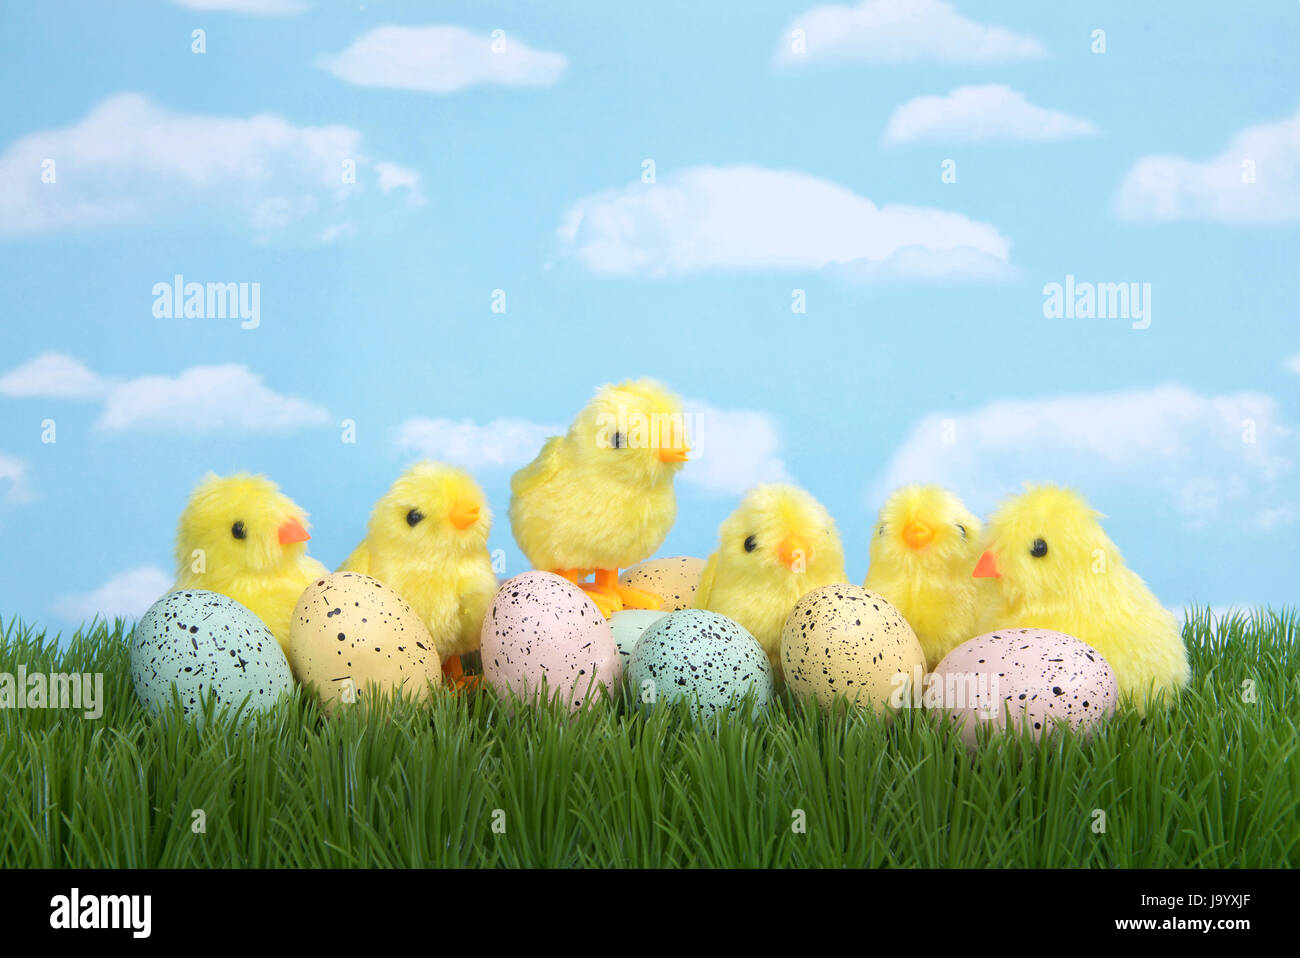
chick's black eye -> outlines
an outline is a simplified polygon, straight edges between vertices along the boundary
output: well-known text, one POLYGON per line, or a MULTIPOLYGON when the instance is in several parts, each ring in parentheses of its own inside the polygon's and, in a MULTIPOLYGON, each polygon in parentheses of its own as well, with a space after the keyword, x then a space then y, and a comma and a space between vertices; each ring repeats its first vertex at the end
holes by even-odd
POLYGON ((753 552, 757 547, 757 541, 755 535, 749 535, 744 541, 744 548, 746 552, 753 552))
POLYGON ((234 538, 240 540, 246 539, 246 530, 244 522, 241 520, 234 523, 231 529, 231 533, 234 538))
POLYGON ((406 520, 409 526, 413 527, 419 523, 424 518, 424 514, 417 508, 411 508, 406 516, 406 520))
POLYGON ((883 537, 885 533, 885 525, 881 524, 878 529, 878 535, 883 537))
POLYGON ((1044 539, 1040 537, 1035 539, 1030 550, 1031 555, 1037 558, 1040 558, 1046 555, 1048 550, 1047 544, 1044 539))
POLYGON ((611 442, 612 448, 621 449, 626 447, 626 440, 622 432, 615 432, 612 437, 611 442))
POLYGON ((967 538, 968 533, 966 527, 960 523, 956 526, 960 533, 963 539, 967 538))

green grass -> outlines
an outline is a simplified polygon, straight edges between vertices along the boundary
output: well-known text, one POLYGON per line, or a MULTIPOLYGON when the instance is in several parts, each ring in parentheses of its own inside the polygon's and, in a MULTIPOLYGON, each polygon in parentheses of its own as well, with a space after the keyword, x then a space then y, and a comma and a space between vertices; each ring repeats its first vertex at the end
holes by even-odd
POLYGON ((1121 713, 1088 742, 1058 732, 1043 748, 1003 735, 971 754, 916 713, 887 724, 870 715, 832 721, 784 699, 757 723, 692 724, 680 710, 659 709, 648 717, 617 707, 598 708, 572 719, 555 709, 509 709, 486 692, 326 719, 302 696, 248 725, 212 720, 202 733, 180 721, 146 718, 132 693, 125 628, 98 623, 76 634, 64 648, 15 622, 0 631, 0 671, 104 672, 105 714, 98 722, 57 710, 0 711, 0 779, 5 788, 0 824, 0 865, 7 867, 773 866, 1158 867, 1286 866, 1300 858, 1300 652, 1300 609, 1216 621, 1204 610, 1192 613, 1186 631, 1194 679, 1175 711, 1146 718, 1121 713), (206 832, 192 831, 195 808, 206 814, 206 832), (1094 809, 1105 813, 1105 831, 1094 832, 1094 809), (1255 701, 1242 701, 1246 680, 1255 682, 1255 701), (798 809, 806 819, 806 832, 791 829, 798 809))

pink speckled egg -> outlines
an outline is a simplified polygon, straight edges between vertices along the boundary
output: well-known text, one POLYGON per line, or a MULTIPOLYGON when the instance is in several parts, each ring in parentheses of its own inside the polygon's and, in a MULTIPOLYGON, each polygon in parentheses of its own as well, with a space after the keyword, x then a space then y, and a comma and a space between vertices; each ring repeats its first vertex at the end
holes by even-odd
POLYGON ((544 689, 548 697, 562 696, 576 712, 585 702, 617 689, 621 674, 621 662, 610 624, 584 592, 558 574, 533 570, 507 580, 498 591, 484 619, 481 635, 481 656, 485 680, 500 695, 530 699, 544 689))
POLYGON ((975 637, 949 652, 926 679, 925 704, 946 711, 960 723, 962 737, 971 748, 977 744, 977 728, 985 723, 998 731, 1007 727, 1009 715, 1011 728, 1018 732, 1027 722, 1036 741, 1058 721, 1066 723, 1077 733, 1089 734, 1100 721, 1115 710, 1118 694, 1115 673, 1098 651, 1070 635, 1049 630, 1027 628, 1002 630, 975 637))

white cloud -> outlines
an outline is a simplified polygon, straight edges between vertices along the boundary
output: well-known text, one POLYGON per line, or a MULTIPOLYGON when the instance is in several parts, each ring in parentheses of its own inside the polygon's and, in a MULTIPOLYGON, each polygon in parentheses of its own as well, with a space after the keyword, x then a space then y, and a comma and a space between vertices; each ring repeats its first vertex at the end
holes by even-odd
POLYGON ((896 109, 889 119, 884 137, 886 142, 897 143, 921 140, 975 141, 998 139, 1045 141, 1092 135, 1097 131, 1092 123, 1083 118, 1031 104, 1022 93, 1000 84, 960 87, 945 96, 920 96, 908 101, 896 109))
POLYGON ((116 618, 137 619, 159 598, 172 589, 175 580, 156 566, 141 566, 114 576, 97 588, 85 594, 65 596, 55 602, 56 611, 67 621, 78 623, 88 621, 98 615, 110 621, 116 618))
POLYGON ((1274 399, 1252 392, 1202 397, 1178 384, 1145 391, 1076 395, 1038 401, 1010 400, 995 402, 965 414, 932 414, 918 422, 870 491, 871 508, 876 508, 891 489, 909 482, 940 482, 959 492, 976 511, 987 511, 1003 496, 1018 491, 1023 481, 1058 481, 1084 488, 1094 500, 1098 490, 1131 496, 1136 492, 1156 510, 1172 509, 1192 529, 1232 515, 1244 522, 1278 507, 1282 478, 1292 467, 1289 451, 1294 431, 1282 422, 1274 399))
POLYGON ((545 425, 518 419, 498 418, 482 426, 468 420, 456 421, 447 419, 414 417, 403 421, 396 430, 395 446, 401 451, 452 463, 469 469, 490 466, 521 466, 532 460, 548 437, 564 433, 566 427, 545 425))
POLYGON ((1276 506, 1264 509, 1256 516, 1254 524, 1258 528, 1266 532, 1271 531, 1277 528, 1295 523, 1300 517, 1300 510, 1294 505, 1286 504, 1276 506))
POLYGON ((558 82, 568 63, 563 54, 533 49, 507 33, 493 49, 493 38, 453 26, 402 27, 385 24, 361 36, 339 54, 319 56, 317 64, 340 79, 357 85, 447 94, 479 83, 518 86, 546 86, 558 82))
POLYGON ((324 228, 318 236, 319 242, 323 245, 328 245, 342 238, 355 235, 356 231, 354 225, 343 223, 345 224, 333 224, 324 228))
POLYGON ((330 420, 326 410, 312 402, 276 393, 245 366, 234 364, 190 367, 173 376, 151 375, 117 381, 97 375, 78 359, 62 354, 48 352, 0 377, 0 395, 91 400, 103 402, 96 428, 109 433, 139 428, 167 431, 205 432, 229 429, 250 432, 275 432, 301 426, 320 425, 330 420))
POLYGON ((245 13, 257 15, 283 15, 299 13, 308 8, 304 0, 172 0, 178 5, 192 10, 208 12, 224 12, 245 13))
POLYGON ((951 4, 940 0, 864 0, 856 6, 826 5, 815 7, 798 16, 782 36, 775 59, 785 65, 817 60, 858 61, 891 64, 913 61, 968 64, 989 64, 1040 57, 1045 52, 1038 40, 999 27, 976 23, 963 17, 951 4), (795 30, 802 30, 807 52, 795 50, 795 30))
POLYGON ((28 477, 28 465, 24 460, 0 453, 0 490, 3 494, 1 500, 12 505, 30 500, 31 492, 28 477))
POLYGON ((562 252, 597 273, 660 276, 721 269, 760 269, 814 270, 829 266, 908 276, 995 274, 1007 267, 1010 243, 993 226, 941 209, 892 205, 881 207, 841 186, 803 173, 746 166, 712 167, 691 167, 652 184, 637 183, 584 197, 568 209, 557 232, 562 252))
POLYGON ((202 217, 250 231, 263 241, 302 223, 310 233, 341 218, 351 199, 377 178, 362 150, 361 133, 346 126, 299 127, 270 113, 247 118, 188 115, 170 111, 135 93, 122 93, 103 99, 85 118, 70 126, 29 134, 9 144, 0 157, 0 236, 144 221, 177 223, 202 217), (355 163, 355 182, 345 182, 346 161, 355 163))
POLYGON ((740 494, 753 485, 766 482, 790 482, 790 477, 779 455, 781 440, 777 426, 765 413, 748 410, 722 410, 699 400, 689 400, 684 403, 692 446, 691 459, 678 476, 681 482, 696 485, 711 493, 726 495, 740 494))
POLYGON ((18 398, 40 398, 85 399, 99 397, 107 390, 108 384, 79 360, 59 353, 45 353, 0 377, 0 395, 18 398))
POLYGON ((407 189, 414 202, 423 203, 424 197, 419 185, 420 176, 417 172, 409 168, 393 163, 381 162, 374 165, 378 176, 378 182, 381 190, 386 193, 390 192, 395 189, 407 189))
POLYGON ((1222 154, 1202 162, 1178 156, 1157 155, 1140 158, 1128 172, 1118 193, 1117 210, 1124 217, 1143 220, 1206 220, 1228 222, 1280 222, 1300 219, 1300 112, 1282 121, 1249 127, 1235 134, 1222 154))
POLYGON ((228 364, 216 366, 196 366, 184 370, 176 376, 156 375, 137 378, 113 386, 108 392, 97 427, 109 433, 141 428, 167 431, 204 432, 223 430, 237 430, 247 432, 276 432, 302 426, 320 425, 330 420, 324 408, 302 399, 280 395, 267 387, 260 377, 241 365, 228 364))
POLYGON ((1284 364, 1285 368, 1291 372, 1300 375, 1300 353, 1288 358, 1284 364))

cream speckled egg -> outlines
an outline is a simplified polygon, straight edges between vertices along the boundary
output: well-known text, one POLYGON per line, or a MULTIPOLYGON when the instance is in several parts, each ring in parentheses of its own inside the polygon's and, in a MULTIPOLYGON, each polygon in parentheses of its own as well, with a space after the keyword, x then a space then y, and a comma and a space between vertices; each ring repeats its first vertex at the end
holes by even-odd
POLYGON ((618 689, 622 671, 618 649, 609 623, 583 590, 556 574, 533 570, 511 578, 498 590, 483 622, 480 652, 485 680, 503 698, 513 694, 528 700, 543 690, 549 697, 562 696, 576 712, 588 699, 595 701, 618 689))
POLYGON ((975 637, 949 652, 927 679, 924 703, 943 709, 961 723, 962 738, 972 747, 977 744, 977 729, 984 724, 997 731, 1010 726, 1018 731, 1028 722, 1035 741, 1051 728, 1055 719, 1086 735, 1116 708, 1118 692, 1115 674, 1099 652, 1072 636, 1050 630, 1026 628, 1002 630, 975 637))
POLYGON ((625 570, 619 578, 622 585, 651 592, 663 598, 663 610, 669 612, 690 608, 706 563, 705 559, 683 556, 646 560, 625 570))
POLYGON ((879 594, 853 584, 823 586, 806 594, 795 605, 784 626, 781 643, 781 660, 787 684, 799 698, 816 700, 823 709, 829 709, 836 696, 841 694, 860 708, 872 708, 878 712, 910 701, 912 684, 924 673, 925 659, 919 640, 901 613, 879 594))
POLYGON ((373 690, 419 701, 429 698, 432 685, 441 683, 441 662, 429 632, 413 609, 390 588, 368 575, 338 571, 315 580, 300 596, 290 623, 289 650, 294 672, 302 684, 314 684, 328 714, 338 707, 362 701, 373 690))
POLYGON ((291 693, 294 682, 284 652, 260 619, 246 607, 227 596, 204 590, 182 590, 169 593, 153 604, 138 621, 130 643, 131 672, 136 695, 146 709, 156 712, 172 704, 174 685, 185 715, 201 719, 203 704, 210 692, 219 707, 238 707, 247 698, 246 709, 258 712, 268 711, 281 696, 291 693))

